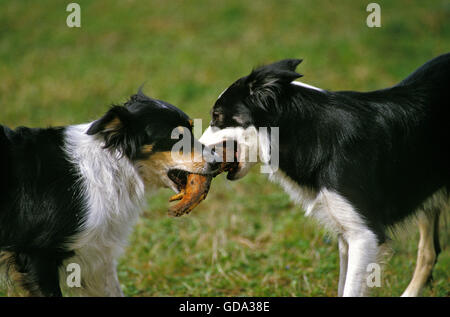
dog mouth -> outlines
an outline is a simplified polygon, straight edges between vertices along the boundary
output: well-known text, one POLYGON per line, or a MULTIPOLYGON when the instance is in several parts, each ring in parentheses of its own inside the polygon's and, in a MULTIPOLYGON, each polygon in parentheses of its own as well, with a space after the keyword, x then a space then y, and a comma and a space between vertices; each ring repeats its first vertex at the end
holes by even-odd
POLYGON ((242 169, 242 164, 238 162, 238 155, 237 146, 235 146, 232 153, 232 160, 227 163, 225 146, 222 151, 222 155, 223 161, 218 169, 216 173, 208 174, 201 174, 179 169, 171 169, 167 172, 167 176, 174 185, 172 188, 177 193, 170 198, 169 202, 179 201, 179 202, 169 207, 169 215, 177 217, 189 213, 206 198, 213 178, 223 172, 227 172, 227 177, 230 181, 236 179, 236 174, 242 169))
POLYGON ((227 176, 226 176, 228 180, 235 180, 236 178, 237 173, 241 170, 241 163, 237 162, 232 162, 234 163, 227 163, 228 165, 226 171, 228 171, 227 176))
POLYGON ((233 180, 236 178, 236 174, 242 169, 242 165, 239 161, 239 157, 238 144, 235 140, 231 148, 227 148, 225 140, 219 148, 218 153, 222 152, 221 153, 223 161, 219 170, 216 175, 223 172, 227 172, 227 176, 226 176, 228 180, 233 180), (227 159, 231 158, 231 160, 227 159))
POLYGON ((170 180, 174 183, 176 188, 177 188, 178 192, 181 192, 186 187, 187 181, 188 176, 190 173, 186 171, 178 169, 172 169, 168 171, 167 175, 170 180))

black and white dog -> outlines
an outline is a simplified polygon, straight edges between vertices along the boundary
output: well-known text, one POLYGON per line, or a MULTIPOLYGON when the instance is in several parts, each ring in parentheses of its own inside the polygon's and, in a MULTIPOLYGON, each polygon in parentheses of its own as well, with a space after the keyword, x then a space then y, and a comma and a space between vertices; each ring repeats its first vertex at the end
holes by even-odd
MULTIPOLYGON (((70 263, 77 263, 81 270, 81 287, 72 289, 74 295, 105 296, 118 296, 122 295, 116 272, 116 263, 144 203, 144 192, 153 190, 159 187, 168 187, 178 192, 178 181, 188 173, 209 174, 212 166, 203 159, 202 153, 178 153, 177 160, 172 159, 171 148, 178 140, 172 138, 172 130, 179 129, 192 132, 191 121, 185 113, 168 103, 150 98, 139 92, 122 106, 114 106, 100 119, 91 123, 57 128, 35 129, 19 127, 15 131, 0 125, 0 262, 9 274, 10 280, 15 280, 32 295, 42 296, 60 296, 66 286, 66 266, 70 263), (193 160, 192 155, 202 158, 193 160)), ((193 146, 194 150, 202 149, 202 146, 193 146)), ((192 138, 192 143, 199 142, 192 138)))
MULTIPOLYGON (((255 69, 249 75, 239 79, 220 95, 212 110, 212 122, 199 141, 210 146, 234 139, 242 153, 252 146, 249 135, 263 127, 279 127, 279 170, 270 175, 270 179, 279 182, 295 201, 301 204, 308 215, 318 218, 329 229, 337 234, 340 254, 340 276, 338 294, 342 296, 361 296, 365 294, 368 264, 375 262, 381 246, 387 239, 387 230, 413 215, 418 215, 420 232, 418 259, 414 276, 403 296, 418 296, 431 272, 439 251, 438 224, 439 213, 448 208, 450 183, 450 54, 446 54, 429 61, 400 83, 390 88, 365 93, 349 91, 326 91, 293 80, 302 76, 294 71, 301 60, 289 59, 255 69)), ((228 174, 228 179, 238 179, 244 176, 254 163, 241 161, 238 168, 228 174)), ((267 153, 270 139, 259 134, 257 140, 260 153, 267 153)))

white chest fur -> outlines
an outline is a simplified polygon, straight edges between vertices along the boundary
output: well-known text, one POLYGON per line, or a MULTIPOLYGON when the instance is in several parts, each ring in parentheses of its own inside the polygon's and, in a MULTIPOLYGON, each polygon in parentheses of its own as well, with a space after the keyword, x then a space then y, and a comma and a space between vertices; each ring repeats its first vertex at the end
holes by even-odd
POLYGON ((127 237, 139 215, 144 199, 144 184, 136 169, 130 161, 116 153, 103 148, 102 140, 94 136, 89 136, 84 132, 88 129, 89 124, 68 127, 66 131, 66 152, 73 164, 77 167, 86 201, 87 213, 82 231, 71 244, 72 248, 79 248, 87 244, 97 244, 114 249, 116 245, 121 246, 126 242, 127 237))
POLYGON ((300 205, 305 211, 307 216, 312 216, 325 226, 330 231, 337 234, 345 234, 350 231, 352 232, 366 229, 366 225, 361 217, 352 205, 340 194, 325 188, 315 191, 309 188, 300 186, 280 170, 268 176, 270 180, 281 185, 288 194, 293 202, 300 205))

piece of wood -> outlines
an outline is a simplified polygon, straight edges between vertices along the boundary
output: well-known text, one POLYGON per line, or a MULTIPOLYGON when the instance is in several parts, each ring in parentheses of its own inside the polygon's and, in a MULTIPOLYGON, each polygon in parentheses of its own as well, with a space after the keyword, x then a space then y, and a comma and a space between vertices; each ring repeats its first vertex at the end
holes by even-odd
MULTIPOLYGON (((170 197, 169 202, 178 201, 178 203, 169 207, 169 216, 178 217, 189 213, 205 199, 208 193, 213 178, 223 172, 230 171, 238 167, 238 162, 222 162, 220 167, 217 172, 212 175, 188 174, 185 188, 182 188, 180 192, 170 197)), ((225 151, 223 151, 223 157, 225 161, 225 151)))
POLYGON ((176 204, 169 207, 169 215, 171 216, 178 217, 189 213, 199 204, 205 199, 208 193, 211 184, 212 176, 208 175, 190 174, 187 177, 187 182, 185 188, 179 193, 171 197, 169 201, 174 201, 181 200, 176 204))

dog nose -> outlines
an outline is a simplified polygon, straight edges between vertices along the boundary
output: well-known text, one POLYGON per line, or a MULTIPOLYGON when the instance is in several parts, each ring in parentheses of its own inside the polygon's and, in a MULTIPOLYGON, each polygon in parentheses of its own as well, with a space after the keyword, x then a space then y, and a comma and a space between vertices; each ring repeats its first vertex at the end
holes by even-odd
POLYGON ((209 169, 212 171, 210 172, 214 172, 218 171, 221 165, 221 162, 214 160, 214 161, 209 163, 209 169))
POLYGON ((208 167, 211 172, 215 172, 216 171, 220 168, 221 162, 222 161, 220 156, 211 148, 203 145, 203 154, 205 159, 208 163, 208 167))

